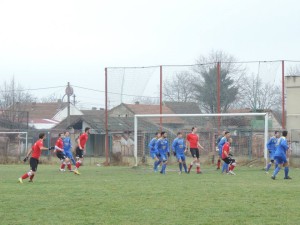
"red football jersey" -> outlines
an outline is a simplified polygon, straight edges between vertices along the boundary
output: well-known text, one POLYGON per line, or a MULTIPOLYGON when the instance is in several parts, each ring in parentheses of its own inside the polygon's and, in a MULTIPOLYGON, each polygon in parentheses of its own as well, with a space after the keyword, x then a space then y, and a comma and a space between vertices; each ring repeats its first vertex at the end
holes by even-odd
POLYGON ((56 146, 63 150, 63 142, 62 138, 58 138, 55 145, 56 146))
POLYGON ((79 137, 80 145, 83 149, 84 148, 86 143, 88 139, 88 134, 86 133, 84 133, 79 137))
POLYGON ((32 148, 33 152, 32 153, 32 157, 36 159, 40 159, 39 158, 41 154, 41 149, 43 146, 43 140, 39 139, 40 140, 36 141, 32 148))
POLYGON ((199 138, 197 134, 196 134, 191 133, 187 135, 187 140, 190 144, 190 148, 198 148, 198 146, 199 138))
POLYGON ((228 155, 230 151, 230 144, 231 143, 227 142, 223 145, 222 152, 222 159, 226 159, 224 158, 228 157, 228 155), (226 151, 227 155, 226 157, 225 153, 226 151))

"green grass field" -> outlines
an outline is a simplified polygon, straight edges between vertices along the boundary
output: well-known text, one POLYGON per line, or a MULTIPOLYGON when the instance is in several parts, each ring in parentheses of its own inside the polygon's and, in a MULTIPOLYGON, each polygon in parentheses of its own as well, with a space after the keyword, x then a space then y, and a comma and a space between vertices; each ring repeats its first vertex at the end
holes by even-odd
POLYGON ((58 166, 52 165, 40 165, 34 183, 29 183, 26 179, 23 184, 17 184, 17 178, 28 170, 28 165, 1 165, 1 179, 0 183, 1 193, 0 224, 97 224, 198 224, 299 224, 300 200, 300 170, 291 168, 290 175, 294 180, 283 180, 283 170, 275 181, 270 179, 270 175, 266 175, 260 168, 251 168, 245 167, 236 169, 237 176, 222 175, 211 167, 204 168, 204 174, 196 175, 194 169, 190 175, 183 174, 179 176, 175 171, 175 167, 170 167, 171 171, 164 175, 153 173, 150 167, 131 168, 125 167, 107 167, 85 166, 81 168, 81 175, 77 176, 69 172, 62 173, 58 172, 58 166))

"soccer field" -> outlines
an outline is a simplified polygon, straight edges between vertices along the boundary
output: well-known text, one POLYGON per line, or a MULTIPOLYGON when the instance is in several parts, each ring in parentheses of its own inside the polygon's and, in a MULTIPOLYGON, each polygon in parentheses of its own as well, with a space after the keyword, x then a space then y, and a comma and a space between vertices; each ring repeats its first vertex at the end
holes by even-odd
POLYGON ((1 193, 0 224, 129 224, 255 224, 299 224, 300 200, 300 177, 299 169, 291 169, 290 175, 294 180, 283 180, 283 170, 275 181, 270 179, 270 175, 266 175, 260 168, 236 168, 237 176, 221 175, 220 172, 208 167, 203 170, 204 174, 198 175, 193 171, 189 174, 178 175, 175 171, 175 167, 170 167, 166 175, 157 174, 152 172, 150 167, 140 167, 135 169, 126 167, 107 167, 85 166, 81 168, 81 175, 77 176, 70 172, 60 173, 55 165, 39 165, 38 173, 33 184, 24 179, 24 184, 17 184, 17 178, 28 170, 28 165, 1 165, 1 193))

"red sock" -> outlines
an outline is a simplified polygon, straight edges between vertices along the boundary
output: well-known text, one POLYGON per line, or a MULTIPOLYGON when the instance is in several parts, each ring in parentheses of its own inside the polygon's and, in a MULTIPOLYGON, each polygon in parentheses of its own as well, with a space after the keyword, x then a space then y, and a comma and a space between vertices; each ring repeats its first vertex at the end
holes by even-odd
POLYGON ((61 169, 64 169, 65 167, 65 163, 62 163, 61 165, 61 169))
POLYGON ((234 170, 235 166, 231 165, 230 166, 229 170, 232 171, 234 170))
POLYGON ((217 169, 220 169, 221 162, 220 158, 217 163, 217 169))
POLYGON ((30 180, 33 180, 34 176, 34 174, 30 176, 30 180))
POLYGON ((79 161, 77 162, 76 163, 76 168, 79 168, 81 164, 79 161))
POLYGON ((71 170, 71 164, 69 163, 67 164, 68 170, 71 170))
POLYGON ((197 166, 197 173, 200 173, 200 166, 197 166))
POLYGON ((190 172, 190 171, 193 166, 191 163, 188 169, 188 172, 190 172))
POLYGON ((28 173, 25 173, 22 177, 22 179, 27 179, 29 177, 28 173))

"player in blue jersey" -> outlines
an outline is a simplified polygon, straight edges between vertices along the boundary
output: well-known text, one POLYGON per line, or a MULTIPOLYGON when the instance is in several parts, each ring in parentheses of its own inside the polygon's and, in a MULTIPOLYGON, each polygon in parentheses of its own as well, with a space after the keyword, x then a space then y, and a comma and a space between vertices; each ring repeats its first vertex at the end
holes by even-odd
POLYGON ((179 164, 179 170, 180 168, 179 174, 183 173, 182 172, 182 168, 183 166, 186 174, 188 172, 187 169, 185 155, 186 150, 187 152, 185 141, 181 132, 178 132, 177 134, 177 138, 175 139, 174 140, 172 144, 172 148, 174 156, 176 156, 177 159, 179 164))
POLYGON ((275 131, 275 135, 269 139, 269 140, 267 144, 267 148, 269 152, 269 155, 270 161, 267 166, 266 168, 266 172, 267 174, 270 168, 271 168, 272 164, 274 164, 275 162, 275 168, 277 167, 277 163, 276 165, 274 158, 274 156, 276 149, 276 145, 280 136, 280 132, 279 131, 275 131))
MULTIPOLYGON (((225 131, 224 134, 224 136, 223 136, 218 144, 219 152, 219 157, 222 158, 222 150, 225 143, 228 142, 229 139, 231 135, 229 131, 225 131)), ((229 165, 228 164, 224 162, 222 168, 222 173, 227 172, 229 168, 229 165)))
POLYGON ((70 134, 67 130, 64 134, 64 140, 63 138, 64 148, 64 152, 67 157, 72 161, 73 165, 76 165, 76 162, 74 158, 73 157, 72 150, 72 146, 70 136, 70 134))
POLYGON ((153 168, 155 173, 156 172, 157 172, 158 165, 161 163, 158 151, 155 147, 156 143, 161 136, 161 135, 158 131, 157 133, 156 131, 155 136, 150 142, 148 145, 151 158, 155 160, 154 163, 153 168))
POLYGON ((217 169, 218 171, 220 169, 221 163, 221 157, 219 153, 219 149, 218 145, 221 140, 225 135, 225 132, 227 131, 223 131, 221 135, 217 138, 216 143, 216 150, 218 153, 217 169))
POLYGON ((274 157, 275 160, 278 165, 276 169, 275 169, 272 177, 271 177, 274 181, 276 177, 276 176, 282 167, 285 167, 284 173, 285 173, 284 179, 291 179, 288 174, 289 172, 289 165, 287 157, 288 153, 289 147, 287 140, 287 136, 288 132, 287 131, 283 131, 282 133, 282 137, 278 139, 278 141, 274 157))
POLYGON ((155 147, 159 153, 160 155, 160 159, 163 163, 162 168, 160 172, 161 174, 165 174, 166 173, 166 169, 168 160, 169 155, 170 157, 169 145, 167 137, 167 133, 163 131, 162 133, 161 131, 161 136, 158 140, 155 145, 155 147))

